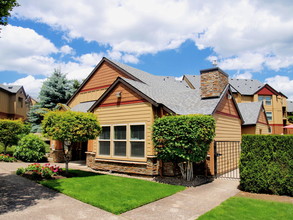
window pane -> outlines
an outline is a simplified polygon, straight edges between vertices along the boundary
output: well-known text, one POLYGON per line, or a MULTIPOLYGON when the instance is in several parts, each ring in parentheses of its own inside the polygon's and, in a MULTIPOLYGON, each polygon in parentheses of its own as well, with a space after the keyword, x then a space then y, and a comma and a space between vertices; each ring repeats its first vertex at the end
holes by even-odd
POLYGON ((263 101, 263 96, 258 96, 258 100, 261 101, 263 101))
POLYGON ((271 105, 271 98, 272 97, 268 96, 264 98, 266 99, 266 105, 271 105))
POLYGON ((110 155, 110 141, 99 141, 99 146, 100 144, 99 150, 99 154, 102 155, 110 155))
POLYGON ((131 139, 138 140, 144 140, 144 125, 133 125, 129 126, 131 127, 131 139))
POLYGON ((110 139, 110 127, 102 127, 102 131, 99 137, 101 139, 110 139))
POLYGON ((144 142, 131 142, 131 156, 134 157, 144 157, 144 142))
POLYGON ((266 112, 266 115, 268 120, 272 120, 272 112, 266 112))
POLYGON ((125 140, 126 138, 126 126, 115 126, 114 129, 114 139, 118 139, 118 140, 120 139, 125 140))
POLYGON ((126 142, 124 141, 115 141, 114 144, 114 155, 117 156, 126 156, 126 142))

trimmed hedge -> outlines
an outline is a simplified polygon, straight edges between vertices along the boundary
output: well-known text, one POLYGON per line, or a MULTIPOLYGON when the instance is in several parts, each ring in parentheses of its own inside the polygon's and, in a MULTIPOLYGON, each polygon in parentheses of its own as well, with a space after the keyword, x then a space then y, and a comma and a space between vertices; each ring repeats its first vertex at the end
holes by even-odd
POLYGON ((240 186, 242 190, 257 193, 266 193, 293 196, 293 135, 243 135, 242 140, 242 145, 240 164, 240 186))

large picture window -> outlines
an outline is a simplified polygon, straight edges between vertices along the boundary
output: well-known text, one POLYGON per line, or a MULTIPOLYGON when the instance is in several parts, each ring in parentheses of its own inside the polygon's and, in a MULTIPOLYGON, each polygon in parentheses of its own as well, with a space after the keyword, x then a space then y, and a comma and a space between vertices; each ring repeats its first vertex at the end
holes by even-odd
POLYGON ((114 157, 137 158, 137 159, 145 157, 145 124, 129 124, 127 125, 114 125, 102 126, 102 131, 99 137, 99 155, 104 156, 114 157))

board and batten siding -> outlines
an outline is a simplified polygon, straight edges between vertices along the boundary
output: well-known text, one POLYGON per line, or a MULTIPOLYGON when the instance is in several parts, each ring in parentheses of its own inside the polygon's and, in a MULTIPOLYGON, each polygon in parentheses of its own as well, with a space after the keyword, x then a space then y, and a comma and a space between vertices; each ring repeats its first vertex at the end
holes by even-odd
POLYGON ((9 112, 10 114, 10 98, 9 94, 8 94, 5 92, 0 90, 0 112, 8 114, 9 112))

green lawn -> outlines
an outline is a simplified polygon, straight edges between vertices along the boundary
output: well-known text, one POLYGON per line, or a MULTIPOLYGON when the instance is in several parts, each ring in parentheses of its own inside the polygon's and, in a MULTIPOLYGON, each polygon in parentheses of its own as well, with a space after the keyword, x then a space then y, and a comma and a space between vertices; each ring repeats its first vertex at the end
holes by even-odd
POLYGON ((293 204, 277 202, 268 201, 248 198, 236 197, 232 197, 221 204, 217 207, 206 213, 198 218, 200 220, 210 219, 231 220, 229 219, 238 220, 246 220, 255 219, 268 220, 286 220, 293 219, 293 204))
POLYGON ((73 172, 79 176, 65 179, 42 181, 41 184, 84 202, 116 214, 120 214, 127 211, 162 198, 169 196, 177 192, 185 189, 186 187, 163 184, 147 181, 136 179, 115 176, 107 175, 98 175, 88 172, 74 170, 70 171, 73 172))

